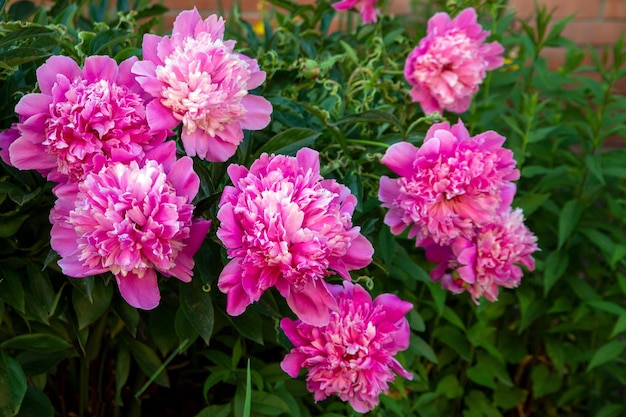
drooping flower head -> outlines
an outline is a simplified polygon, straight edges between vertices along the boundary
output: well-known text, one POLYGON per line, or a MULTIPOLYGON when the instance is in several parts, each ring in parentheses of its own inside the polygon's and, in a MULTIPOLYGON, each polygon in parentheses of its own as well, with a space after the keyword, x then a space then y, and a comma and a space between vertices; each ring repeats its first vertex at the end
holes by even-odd
POLYGON ((295 157, 263 154, 249 169, 233 164, 227 169, 233 185, 224 188, 217 217, 222 222, 216 234, 226 247, 231 260, 220 274, 218 286, 227 296, 227 312, 231 315, 240 315, 249 304, 258 300, 266 289, 275 286, 299 318, 310 324, 323 324, 328 322, 330 309, 336 308, 336 302, 329 292, 324 278, 335 273, 346 279, 350 279, 349 271, 365 267, 371 262, 373 247, 350 221, 357 201, 348 188, 332 180, 324 180, 320 174, 319 154, 313 150, 303 147, 295 157))
POLYGON ((364 23, 368 24, 376 22, 377 18, 380 13, 379 9, 375 7, 377 0, 341 0, 337 2, 332 4, 332 7, 337 10, 346 10, 353 9, 358 7, 360 16, 364 23))
POLYGON ((452 20, 447 13, 437 13, 428 21, 427 34, 409 55, 406 61, 404 72, 406 80, 412 87, 410 94, 413 100, 419 103, 426 114, 437 112, 442 113, 444 109, 461 114, 469 108, 473 96, 486 76, 487 71, 503 65, 503 47, 497 42, 485 43, 490 31, 484 31, 477 21, 477 16, 474 8, 467 8, 452 20))
POLYGON ((132 57, 118 65, 112 58, 105 56, 91 56, 86 58, 83 70, 72 58, 62 56, 51 56, 37 71, 37 79, 41 93, 26 94, 17 104, 15 110, 21 119, 17 125, 20 135, 9 147, 9 154, 12 165, 20 169, 35 169, 55 182, 78 181, 94 168, 94 159, 103 156, 110 161, 128 161, 141 159, 146 151, 163 142, 168 134, 168 130, 158 130, 151 132, 146 120, 145 101, 146 96, 129 70, 138 58, 132 57))
POLYGON ((180 13, 175 21, 171 37, 145 34, 142 47, 144 60, 134 65, 133 72, 138 75, 137 80, 154 99, 147 106, 149 124, 156 129, 165 128, 170 130, 182 122, 182 143, 187 154, 215 162, 223 162, 235 153, 237 147, 243 138, 243 129, 255 130, 264 128, 269 123, 272 106, 265 98, 247 93, 265 81, 265 73, 259 69, 257 61, 234 51, 235 40, 224 40, 224 20, 213 14, 203 21, 196 8, 180 13))
POLYGON ((442 287, 455 293, 467 291, 475 302, 482 296, 491 301, 497 301, 499 287, 514 288, 520 284, 523 272, 519 265, 523 265, 529 270, 533 270, 535 265, 531 254, 538 250, 537 239, 523 223, 523 214, 521 209, 511 209, 497 216, 494 222, 479 228, 473 239, 457 238, 448 246, 426 245, 426 256, 430 261, 440 263, 430 274, 435 281, 441 281, 442 287))
POLYGON ((62 257, 58 262, 66 275, 79 278, 110 272, 114 274, 122 296, 132 306, 144 309, 152 309, 158 305, 160 298, 156 272, 175 277, 184 282, 190 282, 194 265, 193 256, 200 246, 208 231, 210 221, 192 218, 194 207, 191 203, 199 189, 199 179, 192 168, 192 160, 187 157, 174 161, 173 152, 174 142, 166 142, 155 153, 163 153, 164 158, 147 159, 141 162, 103 164, 99 170, 88 173, 82 182, 57 185, 54 190, 57 200, 51 212, 51 247, 62 257))
POLYGON ((513 181, 519 178, 512 152, 501 146, 506 139, 491 130, 471 137, 461 121, 451 128, 447 122, 435 124, 428 130, 422 146, 418 148, 407 142, 397 143, 388 148, 381 162, 401 177, 394 179, 384 176, 380 178, 379 199, 388 210, 384 220, 394 234, 400 234, 407 226, 411 226, 409 237, 417 237, 418 242, 430 237, 435 243, 443 245, 460 236, 471 239, 477 227, 488 223, 511 203, 515 192, 513 181))
POLYGON ((388 383, 393 381, 396 373, 408 379, 413 377, 394 357, 398 352, 406 349, 409 345, 410 329, 405 315, 412 309, 412 305, 392 294, 381 294, 373 300, 367 291, 358 285, 344 281, 343 286, 331 285, 331 291, 337 299, 338 310, 331 312, 330 320, 327 325, 317 327, 306 324, 300 320, 282 319, 280 325, 288 338, 294 346, 281 363, 282 369, 293 378, 297 377, 301 368, 306 368, 308 372, 306 380, 308 390, 314 393, 314 400, 319 401, 335 394, 343 401, 348 401, 355 411, 363 413, 372 410, 378 403, 380 393, 388 391, 388 383))

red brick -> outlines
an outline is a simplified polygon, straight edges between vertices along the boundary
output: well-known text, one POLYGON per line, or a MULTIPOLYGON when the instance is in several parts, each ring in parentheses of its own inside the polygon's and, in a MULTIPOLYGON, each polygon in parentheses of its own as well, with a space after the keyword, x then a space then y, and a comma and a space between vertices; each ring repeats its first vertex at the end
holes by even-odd
MULTIPOLYGON (((604 17, 608 19, 626 19, 626 0, 605 0, 604 13, 604 17)), ((624 24, 626 25, 626 21, 624 24)))
POLYGON ((626 26, 624 22, 616 21, 580 21, 574 20, 564 29, 563 36, 581 45, 592 45, 596 46, 605 45, 613 45, 626 31, 626 26))
MULTIPOLYGON (((594 18, 600 16, 601 4, 604 0, 538 0, 537 3, 541 5, 545 5, 548 11, 554 10, 554 17, 561 18, 575 14, 577 18, 594 18)), ((510 0, 509 7, 517 13, 519 17, 525 18, 530 17, 535 15, 535 2, 530 0, 510 0)))

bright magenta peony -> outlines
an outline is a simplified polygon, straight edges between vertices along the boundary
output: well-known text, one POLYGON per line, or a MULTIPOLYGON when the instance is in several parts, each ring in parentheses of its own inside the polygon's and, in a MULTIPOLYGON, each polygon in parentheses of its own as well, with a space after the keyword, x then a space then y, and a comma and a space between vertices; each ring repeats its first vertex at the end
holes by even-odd
POLYGON ((426 245, 426 258, 439 264, 430 274, 435 281, 440 281, 443 287, 455 293, 467 291, 475 302, 482 296, 491 301, 497 301, 499 287, 514 288, 520 284, 523 272, 519 265, 523 265, 529 270, 533 270, 535 265, 531 254, 538 250, 537 239, 523 223, 523 214, 521 209, 509 210, 496 217, 495 222, 480 228, 473 239, 459 238, 453 241, 450 246, 426 245))
POLYGON ((234 154, 243 137, 243 129, 255 130, 263 128, 269 124, 272 105, 262 97, 249 94, 249 90, 259 87, 265 79, 265 72, 259 70, 257 61, 233 51, 235 41, 224 39, 224 20, 213 14, 203 21, 196 8, 180 13, 175 21, 171 37, 146 34, 143 40, 143 60, 135 64, 132 71, 138 75, 137 80, 154 99, 147 105, 148 122, 155 129, 172 129, 182 122, 182 143, 187 154, 215 162, 223 162, 234 154))
POLYGON ((367 291, 358 285, 344 281, 343 286, 331 285, 331 291, 337 299, 338 310, 331 312, 330 320, 327 325, 319 327, 308 325, 300 320, 282 319, 280 325, 294 347, 285 357, 281 364, 282 369, 293 378, 297 377, 301 368, 309 369, 306 379, 308 390, 314 393, 314 400, 320 401, 336 393, 342 401, 348 401, 355 411, 364 413, 374 408, 379 403, 379 393, 388 391, 388 383, 395 379, 394 372, 411 380, 413 376, 393 357, 400 351, 407 349, 409 345, 410 329, 405 315, 412 309, 412 305, 391 294, 381 294, 373 300, 367 291))
POLYGON ((502 147, 505 138, 491 130, 471 137, 461 121, 452 127, 447 123, 434 124, 428 131, 420 149, 407 142, 397 143, 388 148, 381 162, 401 177, 394 179, 384 176, 380 178, 379 198, 383 206, 389 209, 384 220, 394 234, 399 234, 410 225, 409 237, 417 237, 418 242, 428 238, 441 245, 445 245, 457 237, 474 238, 475 228, 492 222, 496 215, 509 206, 515 193, 514 180, 519 178, 512 152, 502 147))
POLYGON ((337 2, 332 4, 332 7, 337 10, 347 10, 355 8, 359 5, 358 7, 360 16, 363 22, 367 24, 376 22, 377 18, 380 13, 379 9, 375 7, 377 0, 341 0, 337 2))
POLYGON ((104 165, 98 170, 88 173, 82 182, 57 185, 54 190, 57 200, 51 212, 51 246, 61 257, 58 263, 66 275, 79 278, 110 272, 114 274, 122 296, 132 306, 144 309, 152 309, 158 305, 160 298, 156 272, 175 277, 184 282, 190 282, 194 265, 193 256, 200 246, 208 231, 210 220, 194 219, 192 200, 198 192, 199 179, 192 168, 192 160, 187 157, 174 161, 174 142, 167 142, 150 154, 158 160, 132 161, 127 164, 118 162, 104 165))
POLYGON ((497 42, 485 43, 490 32, 484 31, 477 21, 477 16, 474 8, 467 8, 452 20, 447 13, 437 13, 428 21, 427 34, 409 55, 406 61, 404 72, 406 80, 412 87, 410 94, 413 100, 419 103, 425 113, 443 112, 444 109, 457 113, 463 113, 469 108, 473 96, 486 76, 486 72, 502 65, 504 48, 497 42))
POLYGON ((336 309, 336 302, 328 290, 324 277, 337 273, 345 279, 350 280, 349 270, 364 268, 372 261, 373 247, 350 221, 357 201, 348 188, 332 180, 325 180, 321 177, 318 152, 304 147, 294 157, 263 154, 249 169, 233 164, 227 169, 233 185, 224 188, 217 217, 222 222, 216 234, 226 247, 230 261, 220 275, 218 285, 221 291, 227 294, 227 312, 231 315, 241 315, 249 304, 258 300, 266 289, 275 286, 293 311, 307 324, 322 325, 329 321, 329 309, 336 309))
POLYGON ((26 94, 17 104, 15 110, 21 120, 17 125, 20 135, 9 147, 10 163, 18 169, 36 169, 54 182, 78 181, 94 168, 94 159, 102 156, 111 161, 128 161, 141 159, 146 151, 163 142, 169 133, 166 129, 151 132, 146 119, 144 93, 129 69, 138 60, 134 56, 118 65, 112 58, 105 56, 91 56, 86 58, 83 70, 71 58, 63 56, 53 56, 37 69, 37 79, 41 93, 26 94))

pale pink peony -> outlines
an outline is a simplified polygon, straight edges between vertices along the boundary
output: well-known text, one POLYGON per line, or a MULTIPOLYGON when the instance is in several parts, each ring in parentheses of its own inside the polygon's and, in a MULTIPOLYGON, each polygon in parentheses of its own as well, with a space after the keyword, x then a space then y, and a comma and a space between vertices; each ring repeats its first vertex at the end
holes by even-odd
POLYGON ((332 180, 325 180, 321 177, 318 152, 304 147, 294 157, 264 154, 249 168, 233 164, 229 166, 228 173, 234 186, 226 186, 223 192, 217 217, 222 222, 216 234, 226 247, 231 260, 220 274, 218 286, 227 296, 227 312, 231 315, 241 315, 249 304, 258 300, 266 289, 275 286, 293 311, 305 322, 316 325, 328 323, 330 309, 336 308, 336 303, 329 291, 324 278, 335 273, 350 281, 349 271, 365 267, 372 261, 373 247, 350 221, 357 201, 348 188, 332 180))
POLYGON ((372 410, 378 403, 380 393, 388 391, 388 383, 394 381, 395 373, 412 380, 412 374, 405 370, 394 357, 398 352, 407 349, 409 345, 410 331, 407 319, 403 317, 412 309, 412 305, 392 294, 381 294, 373 300, 367 291, 344 280, 343 286, 333 284, 330 288, 337 300, 338 310, 331 312, 330 320, 327 325, 319 327, 308 325, 300 320, 282 319, 280 325, 287 337, 294 346, 281 363, 282 369, 293 378, 297 377, 301 368, 309 369, 306 379, 308 390, 314 393, 314 400, 320 401, 336 393, 342 401, 348 401, 355 411, 363 413, 372 410))
POLYGON ((146 34, 143 40, 143 60, 135 64, 132 71, 138 75, 137 80, 154 99, 149 103, 147 110, 149 123, 155 129, 172 129, 182 122, 182 143, 187 154, 215 162, 223 162, 234 154, 243 137, 243 129, 254 130, 262 129, 269 124, 272 106, 265 98, 249 94, 249 90, 259 87, 265 79, 265 73, 259 69, 257 61, 233 51, 235 41, 224 39, 224 20, 213 14, 203 21, 196 8, 180 13, 175 21, 171 37, 146 34))
POLYGON ((127 164, 118 162, 105 164, 98 170, 88 173, 83 181, 57 185, 53 191, 58 199, 49 216, 52 224, 51 237, 51 247, 62 257, 58 262, 66 275, 79 278, 110 272, 115 276, 121 295, 132 306, 144 309, 152 309, 158 305, 160 298, 156 272, 175 277, 184 282, 190 282, 194 265, 193 256, 200 246, 208 231, 210 220, 194 219, 192 201, 199 189, 199 179, 193 170, 191 158, 185 157, 174 161, 174 142, 168 142, 150 153, 165 155, 157 160, 148 159, 143 162, 132 161, 127 164))
POLYGON ((380 13, 379 9, 375 7, 377 0, 341 0, 337 2, 332 4, 332 7, 337 10, 347 10, 355 8, 359 5, 358 7, 360 16, 363 22, 367 24, 376 22, 377 18, 380 13))
POLYGON ((490 31, 484 31, 477 21, 477 16, 474 8, 467 8, 452 20, 447 13, 437 13, 428 21, 427 34, 409 55, 406 61, 404 72, 406 80, 412 87, 410 94, 413 100, 419 103, 425 113, 443 112, 444 109, 457 113, 463 113, 469 108, 473 96, 486 76, 486 72, 502 65, 504 48, 497 42, 485 43, 490 31))
POLYGON ((118 65, 112 58, 105 56, 91 56, 86 58, 83 70, 71 58, 63 56, 52 56, 37 71, 37 79, 41 93, 26 94, 17 104, 15 110, 20 117, 18 125, 20 135, 9 147, 10 162, 19 169, 35 169, 55 182, 78 181, 94 168, 94 158, 102 156, 111 161, 128 161, 141 159, 147 150, 163 142, 169 133, 167 129, 151 132, 146 120, 144 96, 145 94, 129 70, 138 58, 132 57, 118 65))
POLYGON ((418 242, 430 237, 437 244, 445 245, 457 237, 472 238, 476 227, 491 223, 495 216, 510 205, 515 192, 514 180, 519 178, 512 152, 502 147, 505 138, 491 130, 471 137, 461 121, 451 128, 447 122, 433 125, 428 131, 420 149, 407 142, 397 143, 388 148, 381 162, 401 177, 394 179, 384 176, 380 178, 379 199, 388 210, 384 220, 394 234, 399 234, 410 225, 409 237, 417 237, 418 242))
POLYGON ((538 250, 537 239, 524 224, 522 209, 509 210, 496 217, 495 222, 479 228, 473 239, 469 240, 461 237, 453 241, 450 246, 430 245, 424 242, 427 259, 440 264, 431 271, 431 277, 436 281, 440 281, 443 287, 455 293, 467 291, 475 302, 482 296, 491 301, 497 301, 499 287, 514 288, 520 284, 523 272, 519 265, 523 265, 529 270, 533 270, 535 265, 531 254, 538 250))

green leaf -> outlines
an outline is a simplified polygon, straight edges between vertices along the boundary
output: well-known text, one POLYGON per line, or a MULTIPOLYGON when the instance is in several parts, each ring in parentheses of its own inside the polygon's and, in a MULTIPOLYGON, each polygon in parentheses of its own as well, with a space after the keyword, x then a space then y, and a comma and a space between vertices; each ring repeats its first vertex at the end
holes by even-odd
POLYGON ((455 326, 464 331, 466 330, 464 323, 462 321, 455 311, 449 307, 446 306, 443 312, 443 313, 442 317, 455 326))
POLYGON ((541 363, 534 367, 531 373, 531 377, 533 384, 533 394, 535 398, 540 398, 546 395, 560 391, 561 385, 561 378, 556 374, 550 371, 547 366, 541 363))
POLYGON ((544 288, 544 296, 547 296, 550 290, 561 277, 567 269, 569 262, 569 256, 567 252, 558 250, 550 253, 545 261, 543 278, 544 288))
POLYGON ((7 238, 13 236, 19 229, 23 223, 29 216, 27 215, 15 215, 17 216, 0 217, 0 238, 7 238))
POLYGON ((470 345, 463 333, 456 328, 451 326, 438 326, 433 332, 433 336, 452 349, 459 354, 460 357, 467 361, 470 361, 470 345))
POLYGON ((302 148, 312 145, 321 134, 322 133, 306 128, 290 128, 274 136, 264 145, 259 149, 254 158, 257 159, 262 153, 273 154, 278 154, 293 155, 302 148))
POLYGON ((25 295, 23 287, 21 283, 20 277, 15 271, 2 268, 0 271, 0 299, 16 309, 18 312, 25 313, 25 295))
POLYGON ((570 200, 564 205, 559 217, 558 234, 558 248, 559 250, 569 237, 577 225, 582 213, 582 206, 579 200, 570 200))
POLYGON ((261 315, 257 313, 252 309, 249 309, 240 316, 227 316, 228 319, 233 325, 240 335, 261 345, 264 345, 262 329, 262 322, 261 315))
POLYGON ((462 396, 464 391, 456 376, 451 374, 449 374, 440 380, 438 384, 435 392, 444 396, 449 399, 458 398, 462 396))
POLYGON ((468 369, 466 373, 469 379, 480 385, 493 389, 495 389, 496 386, 492 372, 489 369, 485 364, 479 363, 478 364, 468 369))
POLYGON ((247 362, 246 383, 246 390, 245 394, 244 401, 243 417, 250 417, 251 410, 252 394, 251 374, 250 369, 250 358, 247 362))
POLYGON ((55 413, 49 398, 45 394, 33 387, 29 386, 27 389, 22 405, 19 412, 15 417, 53 417, 55 413))
POLYGON ((72 292, 72 302, 78 321, 79 330, 84 328, 93 323, 105 313, 109 307, 113 296, 113 288, 112 284, 106 285, 103 280, 99 279, 94 282, 93 289, 91 295, 91 299, 83 294, 78 290, 75 287, 72 292))
POLYGON ((55 352, 73 348, 73 345, 69 342, 61 337, 45 333, 33 333, 29 334, 24 334, 16 336, 0 343, 0 349, 13 349, 48 352, 55 352))
POLYGON ((525 217, 529 216, 542 206, 545 201, 552 195, 548 193, 534 193, 532 194, 528 194, 521 196, 515 198, 513 205, 522 209, 525 217))
POLYGON ((123 406, 122 398, 121 394, 124 387, 128 378, 130 371, 131 364, 130 359, 130 352, 128 347, 123 343, 118 350, 117 357, 115 364, 115 405, 119 406, 123 406))
POLYGON ((626 314, 621 314, 623 315, 620 315, 615 324, 611 333, 610 338, 614 338, 614 337, 623 332, 626 331, 626 314))
POLYGON ((19 363, 5 353, 0 351, 0 416, 13 416, 19 409, 27 390, 27 383, 26 376, 19 363))
POLYGON ((430 345, 423 339, 415 334, 411 334, 410 339, 410 347, 409 347, 412 351, 425 358, 431 362, 437 364, 438 362, 437 357, 434 351, 430 345))
MULTIPOLYGON (((189 320, 182 307, 181 307, 175 312, 174 334, 171 340, 172 345, 170 345, 171 348, 176 338, 176 336, 181 344, 185 340, 193 341, 197 339, 199 335, 198 331, 195 328, 189 320)), ((165 350, 162 352, 165 354, 165 350)))
POLYGON ((208 346, 213 331, 214 323, 214 310, 210 292, 204 291, 202 282, 198 279, 194 279, 189 283, 184 283, 180 284, 180 291, 181 305, 187 318, 208 346))
POLYGON ((591 370, 598 366, 602 365, 608 362, 612 361, 622 354, 626 348, 626 341, 621 341, 613 340, 604 345, 595 351, 587 367, 587 371, 591 370))
POLYGON ((251 409, 262 415, 277 416, 290 411, 289 406, 284 400, 277 395, 259 391, 252 391, 251 402, 251 409))
POLYGON ((154 379, 154 382, 161 386, 168 387, 170 386, 168 375, 164 370, 160 370, 162 366, 160 359, 154 351, 146 345, 135 340, 128 339, 128 346, 133 357, 143 372, 149 377, 151 377, 158 373, 154 379))
POLYGON ((388 123, 400 129, 403 127, 399 119, 393 114, 389 112, 380 110, 367 110, 361 113, 349 115, 337 121, 335 124, 354 123, 372 123, 381 124, 388 123))
POLYGON ((588 155, 585 159, 586 166, 590 169, 589 170, 593 175, 602 185, 606 185, 603 173, 602 166, 602 157, 599 153, 595 155, 588 155))
POLYGON ((520 388, 516 387, 509 387, 498 385, 494 391, 493 402, 496 406, 505 410, 509 410, 514 408, 525 400, 527 396, 527 392, 520 388))
POLYGON ((624 416, 624 406, 620 404, 607 404, 595 414, 595 417, 617 417, 624 416))

